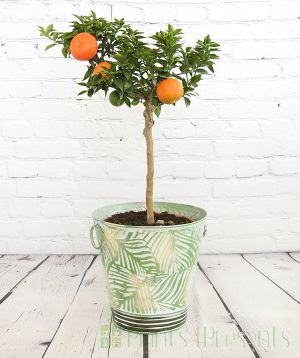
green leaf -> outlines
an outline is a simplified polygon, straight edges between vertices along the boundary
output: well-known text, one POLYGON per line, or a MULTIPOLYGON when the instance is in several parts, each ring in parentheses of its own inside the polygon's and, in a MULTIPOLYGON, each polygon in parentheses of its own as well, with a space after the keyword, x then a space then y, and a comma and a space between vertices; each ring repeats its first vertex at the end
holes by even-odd
POLYGON ((160 116, 161 110, 161 106, 160 106, 156 107, 156 109, 154 111, 155 114, 158 118, 160 116))
POLYGON ((42 26, 38 26, 38 28, 40 32, 40 36, 47 36, 47 34, 45 30, 42 26))
POLYGON ((191 100, 189 98, 185 97, 184 98, 184 99, 186 107, 187 107, 191 104, 191 100))
POLYGON ((84 94, 88 92, 85 90, 80 92, 79 91, 78 96, 84 94))
POLYGON ((168 30, 169 32, 173 32, 174 30, 173 26, 170 24, 168 24, 168 30))
POLYGON ((131 77, 131 72, 127 70, 123 70, 123 72, 127 80, 129 80, 131 77))
POLYGON ((124 99, 125 103, 128 107, 131 107, 131 102, 129 98, 127 97, 122 98, 124 99))
POLYGON ((131 82, 127 81, 125 81, 124 84, 124 90, 125 90, 131 87, 131 82))
POLYGON ((191 82, 194 86, 195 85, 201 80, 201 75, 196 75, 191 78, 191 82))
POLYGON ((67 57, 68 53, 68 51, 66 47, 63 47, 62 49, 62 53, 65 58, 67 57))
POLYGON ((53 24, 49 24, 46 29, 46 33, 50 34, 48 33, 52 31, 53 31, 53 24))
POLYGON ((122 92, 124 89, 123 81, 119 79, 115 78, 117 79, 114 79, 114 81, 118 89, 119 88, 122 92))
POLYGON ((46 45, 45 51, 46 51, 51 48, 57 45, 58 44, 54 43, 52 44, 51 44, 47 46, 46 45))
POLYGON ((85 74, 83 78, 83 82, 84 81, 89 77, 90 77, 94 69, 92 66, 89 66, 89 67, 85 74))
POLYGON ((214 69, 212 64, 210 64, 207 66, 209 70, 213 73, 214 73, 214 69))
POLYGON ((205 69, 201 68, 200 68, 196 70, 197 73, 204 74, 208 74, 208 73, 205 69))
POLYGON ((89 89, 87 92, 87 94, 89 97, 93 97, 92 96, 94 93, 93 89, 89 89))

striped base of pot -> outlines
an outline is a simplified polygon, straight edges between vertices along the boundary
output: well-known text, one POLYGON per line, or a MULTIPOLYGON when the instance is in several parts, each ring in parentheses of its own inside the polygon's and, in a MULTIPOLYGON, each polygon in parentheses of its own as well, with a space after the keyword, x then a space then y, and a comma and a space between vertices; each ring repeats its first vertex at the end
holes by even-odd
POLYGON ((178 312, 169 314, 159 315, 134 315, 112 308, 111 307, 113 320, 116 326, 123 329, 134 332, 139 333, 155 333, 177 329, 184 325, 187 315, 187 308, 178 312))

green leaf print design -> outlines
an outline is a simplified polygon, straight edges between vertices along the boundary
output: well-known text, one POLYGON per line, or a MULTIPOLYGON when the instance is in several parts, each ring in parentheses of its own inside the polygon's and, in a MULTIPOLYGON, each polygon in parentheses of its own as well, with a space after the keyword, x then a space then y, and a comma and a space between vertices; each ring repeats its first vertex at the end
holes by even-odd
POLYGON ((105 266, 109 266, 113 263, 126 268, 134 273, 153 274, 157 274, 159 267, 150 250, 141 236, 134 236, 133 233, 123 230, 118 230, 107 228, 105 228, 103 238, 103 262, 105 266))
POLYGON ((170 275, 166 274, 153 277, 134 273, 118 265, 113 264, 106 272, 107 276, 108 290, 114 307, 123 310, 133 313, 142 314, 150 314, 158 311, 163 312, 175 311, 184 308, 188 302, 188 294, 190 286, 191 276, 191 270, 179 271, 170 275))
POLYGON ((198 244, 201 233, 195 228, 196 227, 182 230, 177 230, 149 232, 144 235, 144 239, 151 252, 159 266, 159 268, 162 273, 170 273, 186 269, 194 265, 197 259, 198 253, 198 244))
POLYGON ((108 288, 114 307, 130 312, 147 314, 155 311, 155 304, 151 289, 155 284, 156 278, 147 276, 138 273, 134 273, 119 265, 112 264, 107 272, 107 276, 108 288))

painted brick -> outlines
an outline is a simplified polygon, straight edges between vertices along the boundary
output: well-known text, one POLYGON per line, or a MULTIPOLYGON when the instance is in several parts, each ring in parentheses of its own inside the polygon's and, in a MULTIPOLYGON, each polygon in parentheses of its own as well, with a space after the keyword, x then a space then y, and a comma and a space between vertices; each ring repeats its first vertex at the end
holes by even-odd
POLYGON ((176 20, 179 22, 190 23, 200 23, 204 20, 205 20, 207 16, 207 12, 205 8, 204 7, 194 6, 182 6, 181 8, 177 10, 176 20))
POLYGON ((32 129, 30 123, 27 122, 23 120, 8 120, 3 123, 2 128, 4 136, 8 138, 24 138, 31 137, 32 135, 32 129))
POLYGON ((16 193, 16 184, 14 181, 10 180, 0 180, 0 196, 1 198, 10 197, 14 197, 16 193))
POLYGON ((45 199, 41 204, 41 214, 46 217, 70 217, 72 214, 72 205, 68 202, 64 200, 58 199, 45 199))
POLYGON ((8 161, 8 177, 13 178, 26 178, 37 177, 39 172, 38 168, 38 164, 34 161, 28 160, 29 161, 18 160, 8 161))
POLYGON ((5 139, 0 139, 0 156, 1 158, 5 157, 9 157, 13 156, 14 150, 14 144, 11 140, 5 139))
POLYGON ((80 145, 78 141, 69 140, 61 141, 40 141, 19 141, 16 145, 16 156, 19 158, 46 158, 44 159, 52 158, 65 158, 70 157, 70 158, 79 156, 81 152, 80 145))
POLYGON ((198 90, 199 97, 192 98, 192 104, 187 109, 182 100, 174 106, 164 106, 153 128, 155 160, 154 196, 156 200, 171 200, 198 205, 208 210, 208 234, 202 245, 202 252, 234 252, 300 249, 298 237, 299 229, 300 175, 300 80, 299 1, 280 2, 225 0, 219 1, 209 0, 202 4, 195 0, 184 2, 177 0, 145 1, 113 0, 109 2, 56 0, 52 1, 25 1, 1 0, 0 5, 0 215, 2 220, 0 230, 0 251, 4 253, 94 253, 93 249, 86 238, 91 221, 91 213, 95 208, 123 201, 145 200, 146 148, 142 133, 144 122, 141 105, 133 108, 112 106, 100 91, 93 99, 77 95, 81 88, 77 85, 86 69, 88 62, 62 58, 60 46, 44 52, 48 41, 40 37, 37 26, 53 23, 58 30, 66 32, 73 13, 88 14, 91 9, 107 19, 123 17, 148 35, 163 29, 170 23, 184 30, 183 40, 190 44, 208 34, 221 45, 220 60, 216 62, 215 75, 206 76, 198 90))
POLYGON ((39 174, 41 177, 50 178, 67 178, 72 176, 73 170, 73 163, 71 162, 67 159, 59 159, 57 160, 52 160, 42 161, 39 166, 39 174))
POLYGON ((261 176, 267 173, 268 167, 266 162, 264 159, 260 160, 252 160, 246 159, 244 160, 237 160, 235 164, 236 168, 236 173, 237 177, 244 178, 250 177, 261 176))
POLYGON ((204 170, 206 178, 229 178, 235 175, 235 166, 233 161, 210 161, 205 164, 205 168, 204 170))
POLYGON ((31 180, 18 180, 17 185, 17 197, 24 198, 36 197, 38 198, 49 197, 47 198, 55 197, 53 198, 60 197, 64 197, 74 195, 76 187, 74 183, 64 180, 42 180, 44 181, 38 180, 31 180))
POLYGON ((153 23, 157 24, 157 23, 161 24, 161 23, 165 24, 166 23, 173 23, 176 18, 176 6, 162 5, 158 3, 154 6, 150 3, 146 10, 146 13, 145 18, 147 22, 153 23))
POLYGON ((140 22, 146 19, 143 7, 138 5, 113 5, 112 8, 112 18, 125 18, 128 20, 126 21, 135 22, 140 22))
POLYGON ((35 218, 40 216, 40 200, 35 198, 24 199, 22 198, 13 198, 9 203, 9 210, 11 217, 19 218, 35 217, 35 218))
POLYGON ((43 120, 35 119, 33 126, 34 130, 33 128, 34 133, 37 138, 53 138, 66 137, 66 125, 65 121, 57 120, 43 120))
POLYGON ((270 173, 276 175, 289 175, 298 174, 300 171, 300 158, 284 158, 278 157, 280 158, 275 158, 270 160, 269 165, 270 169, 270 173))
POLYGON ((190 181, 187 185, 187 181, 177 180, 171 181, 162 181, 156 184, 156 195, 160 198, 164 200, 168 198, 173 199, 182 200, 182 197, 188 198, 199 197, 209 197, 211 194, 211 190, 210 185, 207 181, 201 180, 196 180, 190 181))
MULTIPOLYGON (((79 161, 75 163, 75 167, 74 169, 77 177, 82 178, 96 178, 103 179, 107 178, 106 170, 106 166, 105 162, 93 161, 79 161)), ((121 167, 116 168, 122 177, 122 173, 121 167)), ((110 172, 109 178, 113 178, 113 174, 112 176, 110 172)), ((110 164, 112 163, 108 163, 108 165, 110 164)))
POLYGON ((11 59, 19 58, 24 59, 33 58, 34 54, 34 48, 33 43, 29 42, 8 42, 6 46, 7 50, 7 54, 8 58, 13 58, 11 59))
POLYGON ((35 81, 9 81, 8 86, 8 90, 10 95, 15 98, 34 98, 40 96, 41 94, 42 83, 35 81))
POLYGON ((259 137, 261 136, 259 124, 255 121, 246 121, 242 120, 244 121, 235 121, 230 123, 229 135, 234 138, 246 138, 259 137))
POLYGON ((271 196, 275 194, 275 184, 273 181, 265 179, 256 182, 254 181, 246 181, 245 179, 242 181, 233 182, 235 181, 228 182, 230 181, 218 182, 214 183, 214 196, 219 197, 225 196, 239 198, 247 197, 264 196, 271 196))

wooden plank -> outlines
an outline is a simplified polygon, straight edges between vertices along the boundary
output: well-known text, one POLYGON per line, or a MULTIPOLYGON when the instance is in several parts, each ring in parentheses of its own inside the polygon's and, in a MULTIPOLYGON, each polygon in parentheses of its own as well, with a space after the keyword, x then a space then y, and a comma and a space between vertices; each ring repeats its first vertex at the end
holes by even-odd
POLYGON ((23 279, 40 265, 43 261, 47 259, 47 256, 43 255, 36 256, 28 255, 4 255, 0 259, 0 303, 4 300, 11 294, 13 290, 23 279))
POLYGON ((86 357, 118 357, 122 356, 127 357, 142 357, 142 345, 139 344, 140 340, 136 339, 136 335, 132 335, 130 345, 128 343, 128 332, 117 330, 111 323, 111 315, 104 281, 101 258, 97 258, 87 273, 74 300, 71 305, 61 325, 44 356, 45 358, 86 357))
POLYGON ((267 277, 292 298, 297 302, 300 303, 300 264, 293 259, 286 253, 272 253, 268 254, 246 254, 242 256, 252 265, 264 275, 267 277))
POLYGON ((300 305, 292 299, 285 293, 243 259, 240 255, 214 255, 201 257, 201 265, 211 281, 244 331, 248 333, 249 338, 261 358, 270 357, 297 357, 299 353, 300 329, 299 331, 300 313, 300 305))
POLYGON ((102 314, 100 325, 98 328, 96 337, 95 337, 93 350, 91 358, 108 357, 106 358, 135 357, 143 357, 143 335, 141 335, 123 330, 116 327, 113 322, 110 308, 107 296, 107 291, 105 287, 104 272, 101 263, 101 270, 97 271, 99 276, 99 283, 101 294, 101 298, 105 301, 102 314), (104 353, 106 347, 107 354, 104 353))
POLYGON ((92 256, 83 255, 79 256, 52 256, 20 283, 11 296, 0 305, 0 356, 7 358, 19 357, 28 358, 41 358, 49 343, 52 339, 71 303, 93 258, 92 256))
POLYGON ((161 356, 163 351, 163 358, 170 358, 181 357, 190 358, 198 357, 213 358, 219 357, 238 358, 251 358, 255 357, 251 349, 243 337, 236 322, 231 316, 214 289, 203 273, 196 267, 194 284, 188 316, 186 325, 177 331, 155 335, 149 335, 149 357, 156 357, 161 356))
POLYGON ((299 263, 300 263, 300 252, 290 252, 289 255, 290 257, 299 263))

